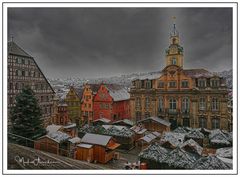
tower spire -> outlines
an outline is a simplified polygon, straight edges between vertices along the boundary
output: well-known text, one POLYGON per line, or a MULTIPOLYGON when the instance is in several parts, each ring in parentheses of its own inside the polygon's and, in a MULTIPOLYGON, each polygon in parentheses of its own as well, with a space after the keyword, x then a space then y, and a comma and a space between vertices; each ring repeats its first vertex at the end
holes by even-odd
POLYGON ((176 16, 174 16, 172 17, 173 23, 173 29, 171 33, 171 36, 178 36, 179 34, 176 28, 176 16))

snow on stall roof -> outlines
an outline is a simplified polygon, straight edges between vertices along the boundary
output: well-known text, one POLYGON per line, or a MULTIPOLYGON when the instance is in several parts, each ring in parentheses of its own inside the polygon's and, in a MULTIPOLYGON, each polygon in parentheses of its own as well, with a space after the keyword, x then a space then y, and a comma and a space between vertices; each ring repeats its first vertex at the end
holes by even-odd
POLYGON ((76 127, 76 123, 73 123, 69 124, 63 127, 66 129, 71 128, 72 128, 76 127))
POLYGON ((148 130, 142 127, 143 126, 136 125, 130 128, 130 129, 136 133, 137 134, 142 134, 146 132, 148 130))
POLYGON ((168 142, 174 146, 176 147, 180 145, 184 142, 185 135, 181 133, 168 132, 164 132, 164 135, 163 133, 161 140, 160 138, 160 143, 163 144, 166 142, 168 142))
POLYGON ((139 139, 142 140, 143 140, 147 142, 148 143, 152 141, 157 138, 154 134, 150 133, 146 135, 143 137, 139 139))
POLYGON ((217 158, 224 162, 226 165, 232 169, 233 161, 232 159, 222 157, 218 156, 217 157, 217 158))
POLYGON ((112 137, 110 136, 95 134, 90 133, 86 133, 82 138, 81 142, 90 144, 94 144, 99 145, 106 146, 112 137))
POLYGON ((50 124, 52 125, 48 125, 46 128, 47 133, 51 133, 56 132, 63 127, 60 125, 50 124))
POLYGON ((190 146, 190 147, 194 148, 195 153, 198 153, 196 154, 201 155, 203 150, 203 149, 197 142, 192 139, 190 139, 186 141, 181 145, 180 144, 180 148, 182 148, 187 151, 185 148, 186 146, 190 146))
POLYGON ((80 143, 81 139, 79 137, 75 137, 68 140, 69 141, 74 144, 76 143, 80 143))
POLYGON ((160 137, 161 135, 159 132, 155 131, 151 133, 157 137, 160 137))
POLYGON ((132 121, 128 119, 122 119, 124 120, 119 120, 113 123, 114 124, 116 124, 122 122, 128 125, 133 126, 134 125, 133 121, 132 121))
POLYGON ((108 123, 112 121, 106 118, 101 118, 99 119, 95 120, 92 122, 96 122, 100 121, 106 123, 108 123))
POLYGON ((225 133, 219 129, 215 129, 217 130, 212 130, 210 134, 209 135, 210 142, 215 144, 219 144, 230 145, 229 138, 229 136, 225 133))
POLYGON ((194 129, 192 130, 186 134, 186 138, 199 139, 203 139, 204 138, 204 134, 199 131, 201 130, 194 129))
POLYGON ((166 158, 168 153, 169 153, 169 150, 163 147, 158 143, 153 143, 155 144, 151 144, 148 148, 141 152, 140 151, 139 157, 142 158, 153 160, 160 163, 166 158))
POLYGON ((59 143, 62 141, 68 140, 70 137, 69 135, 60 131, 58 131, 56 132, 48 133, 47 135, 59 143))
POLYGON ((94 126, 84 125, 83 127, 79 129, 79 132, 86 133, 92 133, 108 135, 112 136, 127 137, 132 137, 134 134, 134 132, 130 129, 126 127, 121 126, 121 128, 119 128, 118 126, 112 125, 94 126), (117 126, 118 128, 116 128, 117 126))
POLYGON ((105 85, 108 90, 110 95, 113 99, 115 101, 121 101, 130 99, 130 94, 128 93, 128 89, 124 86, 116 84, 105 84, 105 85))
POLYGON ((201 169, 206 170, 206 169, 210 170, 215 169, 222 169, 222 170, 226 169, 230 169, 230 167, 221 160, 214 155, 209 155, 211 156, 203 157, 202 157, 195 162, 192 167, 192 168, 197 169, 201 169))
POLYGON ((177 128, 173 130, 173 132, 178 133, 185 133, 186 135, 187 131, 182 127, 177 127, 177 128))
POLYGON ((77 145, 78 147, 89 148, 87 149, 92 148, 93 145, 89 144, 81 143, 77 145))
POLYGON ((138 123, 150 120, 157 122, 166 126, 170 126, 171 124, 169 121, 162 119, 158 117, 149 117, 144 119, 143 119, 139 121, 138 122, 138 123))
POLYGON ((113 126, 111 125, 103 125, 101 126, 107 130, 111 128, 113 126))
POLYGON ((177 168, 191 169, 192 164, 196 162, 197 161, 197 157, 190 153, 189 153, 182 149, 178 147, 170 152, 164 160, 164 162, 168 164, 169 166, 177 168))
POLYGON ((233 156, 233 148, 231 147, 223 147, 225 148, 220 148, 216 150, 216 155, 224 158, 232 158, 233 156))

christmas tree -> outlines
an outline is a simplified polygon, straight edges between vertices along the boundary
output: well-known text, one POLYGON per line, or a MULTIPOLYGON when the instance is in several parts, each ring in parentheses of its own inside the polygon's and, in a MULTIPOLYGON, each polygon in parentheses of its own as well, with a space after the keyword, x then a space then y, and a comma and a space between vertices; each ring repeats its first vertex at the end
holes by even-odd
MULTIPOLYGON (((16 102, 15 106, 11 109, 10 115, 12 123, 11 132, 11 133, 24 137, 28 138, 33 140, 45 134, 46 132, 44 128, 43 127, 43 121, 41 118, 42 115, 40 106, 39 105, 38 101, 35 96, 34 93, 30 87, 27 87, 23 88, 21 93, 19 93, 16 97, 16 102)), ((15 140, 18 142, 24 142, 24 139, 18 138, 15 140)))

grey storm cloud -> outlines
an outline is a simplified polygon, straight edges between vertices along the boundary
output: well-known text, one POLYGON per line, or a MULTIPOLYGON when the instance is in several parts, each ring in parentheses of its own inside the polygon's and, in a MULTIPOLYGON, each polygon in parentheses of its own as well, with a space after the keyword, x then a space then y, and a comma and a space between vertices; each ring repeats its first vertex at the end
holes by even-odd
POLYGON ((220 71, 232 68, 232 8, 8 8, 8 38, 14 36, 14 41, 26 51, 33 56, 47 77, 55 77, 59 78, 74 77, 82 77, 86 78, 95 77, 109 76, 139 72, 158 71, 165 67, 165 50, 169 45, 169 34, 173 25, 172 16, 177 16, 176 25, 180 35, 180 40, 181 44, 184 48, 184 68, 203 68, 213 71, 220 71))

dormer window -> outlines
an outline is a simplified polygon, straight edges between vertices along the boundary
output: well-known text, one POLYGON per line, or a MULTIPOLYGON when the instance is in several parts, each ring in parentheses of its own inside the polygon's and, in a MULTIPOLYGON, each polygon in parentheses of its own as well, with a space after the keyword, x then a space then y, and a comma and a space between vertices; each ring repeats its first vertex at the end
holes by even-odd
POLYGON ((206 87, 206 80, 204 79, 199 79, 198 82, 198 87, 206 87))
POLYGON ((211 87, 219 87, 219 80, 217 79, 212 79, 211 82, 211 87))
POLYGON ((151 89, 152 88, 152 84, 151 80, 147 80, 146 83, 146 87, 147 89, 151 89))
POLYGON ((176 81, 170 81, 169 84, 169 88, 176 88, 176 81))
POLYGON ((176 58, 172 58, 172 65, 176 65, 176 58))

